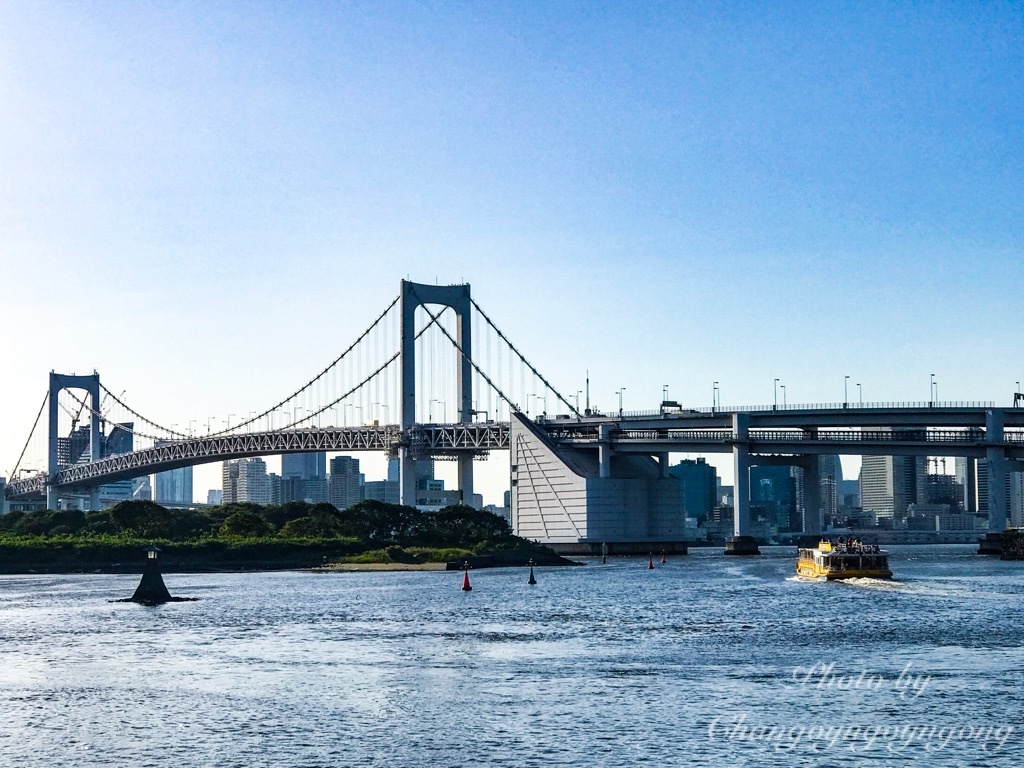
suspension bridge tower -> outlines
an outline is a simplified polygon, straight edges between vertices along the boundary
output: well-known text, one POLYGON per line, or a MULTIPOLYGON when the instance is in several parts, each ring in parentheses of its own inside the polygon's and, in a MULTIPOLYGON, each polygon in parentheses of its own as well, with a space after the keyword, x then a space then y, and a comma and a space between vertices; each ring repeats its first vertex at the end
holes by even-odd
MULTIPOLYGON (((59 374, 51 370, 49 379, 48 472, 51 483, 47 485, 47 509, 57 510, 58 506, 58 488, 51 482, 61 468, 59 455, 58 412, 58 396, 61 391, 67 389, 84 389, 90 397, 90 461, 96 462, 102 457, 99 374, 95 372, 91 375, 80 376, 59 374)), ((99 509, 99 485, 94 485, 89 489, 90 497, 90 509, 95 510, 99 509)))
MULTIPOLYGON (((460 353, 457 357, 456 388, 456 422, 469 424, 472 418, 471 307, 470 288, 469 284, 444 286, 420 284, 403 280, 401 284, 400 411, 400 426, 403 434, 409 435, 416 425, 416 336, 415 315, 417 308, 427 305, 438 305, 451 308, 456 316, 456 343, 460 353)), ((414 506, 416 501, 416 480, 415 463, 417 452, 415 445, 402 444, 399 449, 400 477, 400 504, 414 506)), ((473 454, 458 455, 458 482, 463 504, 471 504, 473 491, 473 454)))

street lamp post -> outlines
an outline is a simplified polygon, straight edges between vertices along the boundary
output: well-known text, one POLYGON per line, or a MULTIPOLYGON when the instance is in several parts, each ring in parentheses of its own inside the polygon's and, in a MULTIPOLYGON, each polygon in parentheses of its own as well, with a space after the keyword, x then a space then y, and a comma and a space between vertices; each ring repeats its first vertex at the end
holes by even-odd
POLYGON ((784 410, 785 410, 787 406, 786 391, 786 385, 780 383, 780 387, 782 391, 783 397, 783 404, 784 410))
POLYGON ((931 372, 930 377, 930 390, 929 397, 930 399, 929 406, 933 406, 936 399, 935 395, 936 391, 935 374, 931 372))
POLYGON ((850 376, 845 374, 844 379, 844 398, 843 407, 846 408, 848 407, 848 383, 850 376))
POLYGON ((665 402, 668 400, 668 396, 667 396, 669 384, 664 384, 663 387, 663 394, 662 401, 665 402))
POLYGON ((863 407, 863 401, 861 383, 857 383, 856 385, 858 389, 858 392, 859 406, 863 407))
POLYGON ((777 410, 777 392, 778 386, 780 379, 775 377, 773 384, 773 410, 777 410))
POLYGON ((719 382, 714 380, 712 395, 713 393, 712 406, 712 413, 715 413, 716 406, 720 404, 718 401, 719 397, 719 382))
POLYGON ((626 388, 622 387, 617 391, 619 404, 619 417, 622 418, 623 414, 623 400, 622 395, 626 388))

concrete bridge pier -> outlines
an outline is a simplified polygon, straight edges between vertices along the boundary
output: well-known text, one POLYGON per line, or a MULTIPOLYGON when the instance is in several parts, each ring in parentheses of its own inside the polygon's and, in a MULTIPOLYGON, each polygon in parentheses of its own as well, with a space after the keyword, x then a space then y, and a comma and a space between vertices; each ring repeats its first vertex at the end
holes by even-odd
POLYGON ((733 430, 734 434, 733 451, 735 480, 734 489, 734 536, 726 543, 725 554, 741 556, 756 555, 760 554, 756 541, 751 535, 749 477, 750 463, 749 446, 749 414, 736 412, 733 416, 733 430))
POLYGON ((989 531, 1000 532, 1006 528, 1007 520, 1007 500, 1006 493, 1007 461, 1004 447, 1000 444, 1004 441, 1004 414, 1000 411, 991 410, 986 412, 986 456, 988 463, 989 531))
POLYGON ((458 480, 461 497, 463 505, 472 505, 473 501, 474 488, 473 479, 473 456, 468 456, 460 455, 458 458, 458 480))
POLYGON ((1007 505, 1006 488, 1008 465, 1004 447, 1000 444, 1004 441, 1005 416, 1002 411, 988 410, 986 414, 986 431, 985 436, 986 448, 989 518, 989 532, 980 540, 978 554, 1002 554, 1002 533, 1007 527, 1007 505))
POLYGON ((820 498, 820 463, 818 455, 807 455, 802 458, 801 465, 804 471, 803 486, 804 503, 803 508, 802 533, 806 536, 819 538, 823 530, 823 525, 820 498))

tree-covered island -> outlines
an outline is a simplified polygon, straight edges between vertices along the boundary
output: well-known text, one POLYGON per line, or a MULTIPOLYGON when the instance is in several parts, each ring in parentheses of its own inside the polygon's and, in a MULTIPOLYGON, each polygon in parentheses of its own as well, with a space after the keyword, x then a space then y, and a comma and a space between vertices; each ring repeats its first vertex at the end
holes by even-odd
POLYGON ((127 501, 105 510, 90 512, 71 510, 15 512, 0 516, 0 573, 118 571, 137 571, 143 547, 156 544, 162 550, 161 559, 166 570, 192 571, 308 568, 333 563, 411 563, 444 562, 493 554, 501 564, 566 562, 545 547, 513 535, 506 521, 497 515, 464 506, 450 506, 433 513, 409 507, 367 500, 340 511, 330 504, 297 502, 267 506, 241 502, 200 509, 169 509, 148 501, 127 501))

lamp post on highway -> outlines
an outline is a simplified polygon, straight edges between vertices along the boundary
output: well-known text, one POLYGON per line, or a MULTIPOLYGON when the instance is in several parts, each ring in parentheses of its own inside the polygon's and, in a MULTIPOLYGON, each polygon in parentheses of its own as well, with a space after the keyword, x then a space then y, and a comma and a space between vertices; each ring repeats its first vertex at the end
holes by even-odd
POLYGON ((846 408, 848 407, 848 383, 850 376, 845 374, 844 379, 844 396, 843 407, 846 408))
POLYGON ((780 383, 780 387, 782 391, 783 397, 783 405, 785 411, 787 405, 786 392, 786 385, 780 383))
POLYGON ((617 391, 619 406, 619 417, 622 418, 623 414, 623 400, 622 395, 626 388, 622 387, 617 391))
POLYGON ((712 402, 712 414, 714 414, 717 405, 721 405, 718 403, 719 387, 718 388, 719 382, 717 381, 713 381, 713 389, 712 393, 713 397, 712 402))
POLYGON ((863 407, 863 399, 862 394, 861 383, 857 383, 856 385, 858 389, 858 394, 859 406, 863 407))
POLYGON ((773 384, 773 410, 777 410, 777 393, 779 381, 779 378, 775 378, 773 384))
POLYGON ((936 395, 937 390, 936 385, 935 378, 935 374, 931 372, 930 377, 930 381, 929 406, 933 406, 937 398, 936 395))

